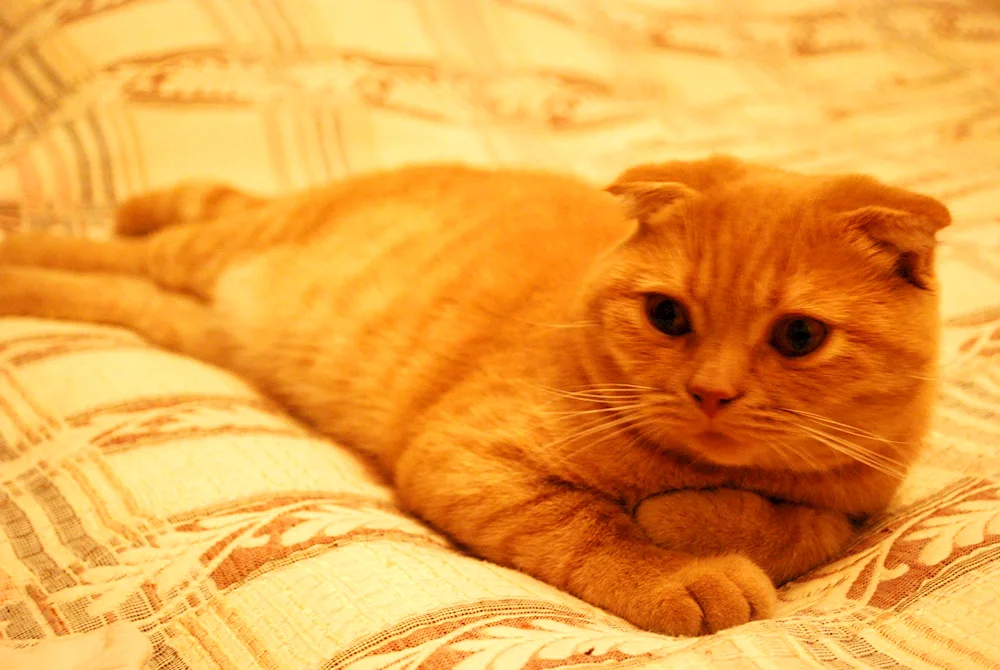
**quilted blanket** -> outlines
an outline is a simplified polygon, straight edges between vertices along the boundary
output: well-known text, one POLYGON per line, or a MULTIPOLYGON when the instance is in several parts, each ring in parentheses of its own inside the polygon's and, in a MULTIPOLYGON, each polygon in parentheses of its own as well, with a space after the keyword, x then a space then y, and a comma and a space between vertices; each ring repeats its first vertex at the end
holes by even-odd
POLYGON ((275 193, 403 163, 446 160, 491 165, 526 165, 574 172, 599 184, 635 162, 701 156, 716 150, 806 171, 862 171, 944 199, 956 216, 939 253, 945 320, 940 397, 933 434, 892 508, 837 559, 781 589, 778 617, 696 640, 648 634, 536 581, 462 554, 439 535, 396 510, 391 491, 367 463, 292 421, 238 378, 152 347, 125 330, 14 318, 0 321, 0 657, 10 667, 65 668, 72 653, 79 668, 113 667, 80 658, 94 649, 121 667, 172 670, 647 667, 694 668, 982 668, 1000 666, 1000 5, 993 0, 153 0, 3 0, 0 4, 0 226, 59 229, 70 234, 105 235, 115 203, 134 193, 195 177, 222 178, 258 192, 275 193))

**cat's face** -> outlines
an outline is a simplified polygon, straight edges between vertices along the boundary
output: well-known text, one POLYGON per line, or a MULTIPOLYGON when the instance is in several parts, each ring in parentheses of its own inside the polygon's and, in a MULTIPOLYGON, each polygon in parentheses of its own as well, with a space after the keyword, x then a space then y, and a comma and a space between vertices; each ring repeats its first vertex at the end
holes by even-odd
POLYGON ((889 188, 868 179, 804 177, 721 159, 723 169, 703 161, 705 171, 677 182, 678 165, 691 170, 692 163, 652 166, 627 173, 610 189, 626 197, 640 223, 636 234, 612 255, 589 303, 600 326, 592 335, 591 376, 596 384, 629 384, 642 387, 618 393, 614 399, 634 417, 633 426, 651 443, 724 465, 805 470, 827 469, 858 460, 901 473, 926 429, 936 370, 938 318, 932 262, 934 232, 949 221, 946 208, 929 198, 889 188))

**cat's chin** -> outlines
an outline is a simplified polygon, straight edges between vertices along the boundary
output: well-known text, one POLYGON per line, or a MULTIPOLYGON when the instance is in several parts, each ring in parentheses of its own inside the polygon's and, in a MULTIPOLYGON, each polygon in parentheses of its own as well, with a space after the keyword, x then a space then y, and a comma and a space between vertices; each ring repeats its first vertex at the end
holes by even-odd
POLYGON ((809 451, 805 457, 799 455, 806 449, 799 445, 791 445, 784 451, 760 448, 759 442, 752 440, 742 440, 725 433, 709 429, 691 435, 680 450, 700 461, 723 467, 764 469, 773 471, 786 470, 798 472, 813 472, 831 470, 854 463, 850 458, 846 458, 835 452, 825 452, 809 451))
POLYGON ((711 430, 707 430, 693 436, 689 448, 702 459, 720 465, 731 467, 745 467, 754 465, 755 450, 744 443, 722 432, 711 430))
POLYGON ((687 461, 726 467, 759 467, 757 460, 760 456, 759 451, 746 442, 737 439, 723 432, 708 429, 674 436, 664 442, 649 438, 647 444, 656 444, 660 450, 687 461))

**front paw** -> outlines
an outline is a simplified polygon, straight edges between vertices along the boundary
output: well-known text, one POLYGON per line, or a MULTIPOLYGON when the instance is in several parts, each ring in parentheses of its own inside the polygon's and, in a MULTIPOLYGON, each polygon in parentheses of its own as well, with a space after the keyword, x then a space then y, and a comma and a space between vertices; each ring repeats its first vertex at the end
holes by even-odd
POLYGON ((636 521, 650 539, 659 546, 705 558, 737 553, 750 559, 765 570, 774 582, 780 585, 825 562, 842 550, 852 538, 855 528, 845 514, 837 511, 784 502, 774 502, 749 491, 721 488, 709 490, 681 490, 660 494, 644 500, 635 512, 636 521))
POLYGON ((743 556, 731 555, 694 561, 668 577, 657 595, 660 601, 649 627, 671 635, 692 636, 714 633, 727 628, 770 617, 776 605, 776 591, 771 581, 761 568, 743 556))

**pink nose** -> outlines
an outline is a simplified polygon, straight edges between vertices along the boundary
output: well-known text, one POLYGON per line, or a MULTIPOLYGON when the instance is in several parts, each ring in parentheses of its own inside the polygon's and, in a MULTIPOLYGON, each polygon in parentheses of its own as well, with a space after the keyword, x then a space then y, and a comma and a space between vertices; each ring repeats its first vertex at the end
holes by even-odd
POLYGON ((703 412, 710 418, 714 417, 718 411, 738 398, 740 394, 725 391, 694 388, 689 388, 688 392, 699 405, 703 412))

